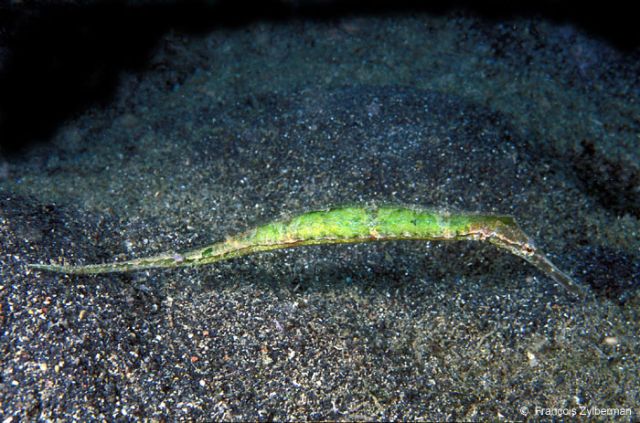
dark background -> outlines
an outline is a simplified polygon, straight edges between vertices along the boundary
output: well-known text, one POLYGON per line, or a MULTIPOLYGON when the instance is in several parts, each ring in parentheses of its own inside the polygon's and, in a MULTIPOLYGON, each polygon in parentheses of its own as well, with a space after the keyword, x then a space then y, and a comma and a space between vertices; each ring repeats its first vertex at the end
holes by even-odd
POLYGON ((196 35, 221 27, 242 26, 257 20, 275 21, 297 19, 328 20, 350 15, 374 15, 416 13, 442 14, 457 11, 461 13, 479 15, 489 20, 504 20, 527 16, 539 16, 552 21, 572 23, 624 50, 634 51, 640 43, 640 33, 630 3, 583 3, 547 1, 532 1, 513 3, 500 1, 484 2, 480 5, 465 1, 408 2, 404 1, 299 1, 230 2, 215 1, 189 2, 116 2, 84 1, 68 2, 62 5, 46 1, 0 5, 0 153, 7 155, 21 152, 36 142, 46 142, 60 124, 88 107, 108 104, 117 86, 122 71, 144 71, 155 46, 162 35, 171 30, 196 35))

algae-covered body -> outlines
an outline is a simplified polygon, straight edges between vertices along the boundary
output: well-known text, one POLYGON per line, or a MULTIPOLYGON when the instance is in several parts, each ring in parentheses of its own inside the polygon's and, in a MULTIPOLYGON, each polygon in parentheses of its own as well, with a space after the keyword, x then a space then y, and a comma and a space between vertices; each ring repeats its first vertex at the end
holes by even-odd
POLYGON ((29 267, 44 270, 78 274, 91 274, 132 271, 153 268, 205 265, 258 252, 311 245, 399 240, 422 240, 431 241, 464 240, 487 241, 525 259, 572 292, 583 295, 582 291, 569 276, 559 270, 538 250, 512 217, 503 215, 440 212, 432 210, 399 206, 367 206, 338 207, 308 212, 286 219, 272 222, 206 247, 180 254, 165 254, 152 257, 112 263, 73 266, 33 264, 29 267))

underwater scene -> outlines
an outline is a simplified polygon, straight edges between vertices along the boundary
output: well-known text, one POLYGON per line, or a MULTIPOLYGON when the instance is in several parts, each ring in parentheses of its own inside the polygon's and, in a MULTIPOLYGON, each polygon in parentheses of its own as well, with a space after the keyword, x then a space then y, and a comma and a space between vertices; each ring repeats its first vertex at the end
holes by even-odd
POLYGON ((224 2, 37 2, 0 5, 0 422, 39 420, 275 421, 638 421, 640 410, 640 40, 622 10, 598 18, 551 7, 471 7, 463 3, 428 7, 382 2, 370 4, 299 0, 230 7, 224 2))

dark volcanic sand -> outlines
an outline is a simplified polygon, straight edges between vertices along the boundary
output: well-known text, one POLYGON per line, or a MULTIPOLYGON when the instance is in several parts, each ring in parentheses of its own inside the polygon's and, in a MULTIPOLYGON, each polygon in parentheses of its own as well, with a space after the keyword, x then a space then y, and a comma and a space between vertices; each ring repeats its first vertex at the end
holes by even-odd
POLYGON ((258 24, 190 39, 168 34, 154 60, 163 64, 147 74, 126 75, 112 106, 92 110, 65 125, 54 138, 0 164, 0 365, 1 418, 110 419, 123 416, 162 418, 316 420, 425 419, 452 420, 521 419, 539 407, 581 411, 581 407, 638 409, 640 258, 638 172, 638 87, 631 59, 569 27, 556 27, 541 21, 518 21, 511 30, 470 17, 355 19, 329 23, 258 24), (208 267, 82 277, 26 271, 25 263, 64 260, 89 263, 199 247, 284 214, 354 202, 382 202, 512 214, 558 266, 593 292, 585 302, 577 300, 523 260, 479 243, 394 243, 313 247, 257 255, 208 267), (529 46, 538 42, 522 29, 535 27, 545 42, 533 54, 529 46), (498 48, 495 41, 507 32, 513 41, 498 48))

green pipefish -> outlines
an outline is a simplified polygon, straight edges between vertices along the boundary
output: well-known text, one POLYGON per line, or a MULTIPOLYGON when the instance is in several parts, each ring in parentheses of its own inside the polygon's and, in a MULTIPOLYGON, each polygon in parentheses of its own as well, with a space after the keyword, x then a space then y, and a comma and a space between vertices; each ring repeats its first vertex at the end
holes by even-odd
POLYGON ((77 265, 55 264, 29 264, 31 268, 49 271, 78 274, 95 274, 111 272, 124 272, 155 268, 166 268, 204 265, 260 252, 311 245, 403 240, 443 241, 448 240, 463 240, 486 241, 526 260, 572 293, 582 296, 586 293, 566 274, 561 271, 540 251, 520 228, 513 217, 504 215, 444 212, 403 206, 379 206, 366 205, 337 207, 308 212, 286 219, 276 221, 263 225, 209 246, 180 254, 171 253, 145 258, 102 264, 77 265))

